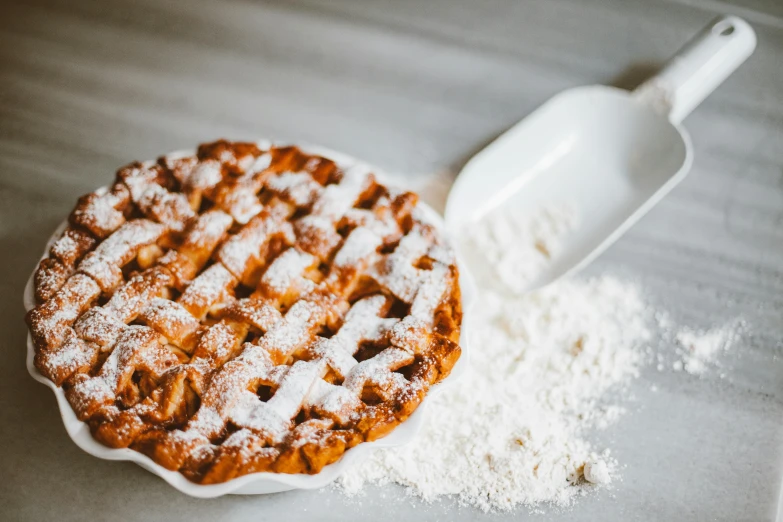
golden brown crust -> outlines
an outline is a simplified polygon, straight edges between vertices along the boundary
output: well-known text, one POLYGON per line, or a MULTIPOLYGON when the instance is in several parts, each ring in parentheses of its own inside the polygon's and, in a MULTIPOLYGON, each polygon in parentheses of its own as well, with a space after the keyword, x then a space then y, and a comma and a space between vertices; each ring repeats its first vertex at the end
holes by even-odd
POLYGON ((134 163, 119 170, 114 186, 81 197, 69 219, 69 225, 40 264, 34 280, 37 305, 26 317, 36 347, 35 366, 64 391, 77 416, 88 423, 95 438, 110 447, 130 447, 198 483, 220 483, 251 472, 316 473, 359 443, 385 436, 414 411, 432 385, 446 377, 459 357, 461 311, 458 272, 452 254, 417 203, 416 194, 390 190, 361 168, 343 169, 328 158, 306 154, 294 146, 261 149, 257 144, 220 141, 200 146, 195 156, 161 158, 156 162, 134 163))

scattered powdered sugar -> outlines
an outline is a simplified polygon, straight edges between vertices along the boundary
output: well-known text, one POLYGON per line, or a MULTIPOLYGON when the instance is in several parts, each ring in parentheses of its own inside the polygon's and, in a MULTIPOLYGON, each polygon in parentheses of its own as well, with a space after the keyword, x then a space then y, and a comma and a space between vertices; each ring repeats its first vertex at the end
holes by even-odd
POLYGON ((729 324, 704 331, 684 327, 676 333, 675 338, 679 346, 677 352, 682 358, 675 362, 673 368, 677 371, 684 370, 693 375, 703 375, 709 367, 718 365, 717 357, 721 351, 729 350, 738 333, 738 329, 743 325, 739 324, 729 324))
POLYGON ((747 330, 748 326, 743 318, 737 317, 708 328, 699 328, 688 326, 682 326, 675 321, 667 311, 657 311, 654 316, 663 346, 672 347, 672 351, 662 350, 649 354, 659 372, 667 371, 682 372, 695 376, 704 377, 714 370, 720 369, 719 378, 727 377, 724 356, 747 330))
MULTIPOLYGON (((407 446, 380 450, 341 477, 339 485, 347 494, 357 494, 365 483, 396 483, 407 486, 409 493, 430 501, 441 495, 456 495, 461 502, 488 511, 511 509, 521 504, 529 506, 544 502, 566 505, 590 484, 608 484, 617 465, 608 452, 597 454, 584 436, 587 428, 604 428, 622 414, 622 407, 606 403, 606 393, 638 375, 644 345, 650 339, 643 300, 637 287, 608 276, 587 280, 565 280, 528 295, 509 296, 483 290, 470 318, 471 368, 455 387, 448 388, 430 400, 427 422, 420 436, 407 446)), ((527 225, 496 213, 488 218, 492 223, 476 226, 472 240, 483 245, 494 265, 509 263, 496 274, 513 280, 510 268, 518 268, 517 274, 533 274, 549 257, 563 233, 574 224, 574 215, 546 208, 527 225), (497 231, 490 241, 475 238, 488 230, 497 231)))

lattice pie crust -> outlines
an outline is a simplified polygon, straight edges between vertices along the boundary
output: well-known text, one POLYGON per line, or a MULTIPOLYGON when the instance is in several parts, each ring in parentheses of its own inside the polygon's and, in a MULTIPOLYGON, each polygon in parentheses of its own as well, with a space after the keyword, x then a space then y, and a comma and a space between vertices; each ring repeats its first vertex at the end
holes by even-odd
POLYGON ((297 148, 220 141, 200 146, 195 155, 161 157, 157 162, 134 163, 119 170, 113 186, 80 197, 67 226, 40 264, 34 280, 37 305, 26 317, 35 345, 37 370, 63 389, 73 409, 99 442, 111 447, 130 447, 198 483, 219 483, 251 472, 316 473, 355 445, 384 436, 413 412, 432 385, 447 376, 460 354, 458 343, 461 315, 458 271, 451 251, 418 203, 416 194, 386 188, 363 166, 342 167, 328 158, 305 153, 297 148))

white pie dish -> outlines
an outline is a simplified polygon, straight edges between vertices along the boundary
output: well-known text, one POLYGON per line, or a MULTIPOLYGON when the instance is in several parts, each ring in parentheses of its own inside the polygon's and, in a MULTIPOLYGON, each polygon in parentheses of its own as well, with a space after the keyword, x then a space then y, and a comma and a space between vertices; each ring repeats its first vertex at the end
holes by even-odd
MULTIPOLYGON (((167 470, 142 453, 127 448, 119 449, 104 446, 92 437, 88 425, 77 418, 66 398, 63 390, 38 372, 33 363, 35 351, 31 336, 27 337, 27 370, 33 378, 49 387, 54 392, 67 433, 82 450, 101 459, 131 461, 160 477, 181 492, 198 498, 211 498, 229 494, 262 494, 297 489, 312 489, 319 488, 333 481, 349 467, 364 459, 376 448, 399 446, 410 442, 420 430, 426 417, 425 411, 433 396, 455 382, 465 371, 468 365, 468 312, 475 299, 476 291, 473 281, 458 259, 462 297, 463 317, 460 341, 462 354, 447 378, 433 387, 413 414, 384 438, 371 442, 362 443, 347 451, 340 460, 326 467, 316 475, 261 472, 245 475, 220 484, 202 485, 190 481, 177 471, 167 470)), ((317 146, 299 146, 303 151, 332 159, 343 168, 363 163, 352 157, 317 146)), ((36 305, 33 286, 34 270, 27 283, 24 293, 24 306, 27 311, 36 305)), ((445 228, 442 218, 428 205, 419 203, 429 218, 445 234, 445 228)), ((66 221, 59 226, 47 243, 42 259, 47 255, 52 243, 57 239, 67 225, 66 221)), ((372 170, 386 185, 389 177, 373 167, 372 170)), ((261 147, 268 147, 270 142, 260 142, 261 147)))

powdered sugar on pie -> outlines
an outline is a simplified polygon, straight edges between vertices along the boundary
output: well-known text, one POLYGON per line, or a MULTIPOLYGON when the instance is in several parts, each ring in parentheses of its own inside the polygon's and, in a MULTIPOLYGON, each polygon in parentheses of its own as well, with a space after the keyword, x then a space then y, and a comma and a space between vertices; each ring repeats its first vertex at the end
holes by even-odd
POLYGON ((306 154, 296 148, 221 141, 200 146, 195 155, 171 155, 154 162, 135 163, 119 170, 113 186, 81 197, 66 229, 40 265, 34 282, 38 304, 27 316, 36 351, 37 370, 63 389, 77 416, 89 425, 95 439, 111 447, 130 447, 197 482, 215 483, 253 472, 316 473, 356 444, 382 437, 411 414, 432 385, 447 376, 459 356, 460 297, 454 256, 437 229, 419 210, 415 194, 387 189, 364 166, 340 165, 327 158, 306 154))

